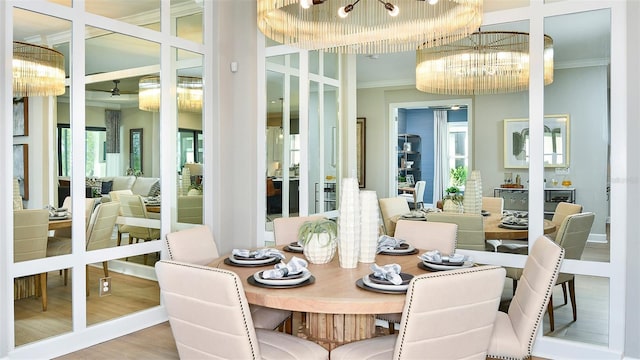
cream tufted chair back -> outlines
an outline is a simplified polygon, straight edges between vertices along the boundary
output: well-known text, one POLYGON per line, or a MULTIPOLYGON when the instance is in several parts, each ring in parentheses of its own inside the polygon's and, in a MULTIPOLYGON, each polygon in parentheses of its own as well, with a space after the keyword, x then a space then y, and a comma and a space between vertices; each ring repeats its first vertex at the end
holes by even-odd
POLYGON ((277 218, 273 220, 275 240, 275 245, 287 245, 298 240, 298 232, 301 225, 305 222, 323 219, 324 217, 320 215, 314 215, 316 216, 293 217, 281 218, 277 218))
POLYGON ((456 248, 457 228, 457 224, 438 222, 423 221, 403 220, 399 220, 396 225, 394 237, 398 239, 404 240, 411 245, 419 249, 428 250, 438 250, 444 254, 453 254, 456 248))
POLYGON ((220 256, 219 255, 214 237, 209 227, 205 225, 201 225, 187 229, 167 234, 166 241, 170 259, 177 261, 201 265, 207 265, 220 256))
POLYGON ((379 199, 379 205, 385 229, 387 236, 394 236, 396 224, 390 219, 394 216, 405 214, 410 212, 409 206, 405 198, 399 197, 395 197, 391 198, 383 198, 379 199))
POLYGON ((320 346, 303 339, 289 335, 268 330, 255 329, 241 280, 235 273, 221 269, 163 260, 156 263, 155 268, 162 295, 180 358, 185 359, 318 359, 328 359, 328 352, 320 346))
POLYGON ((558 277, 560 267, 564 257, 564 249, 547 237, 543 235, 538 237, 529 254, 514 296, 512 299, 507 313, 499 312, 496 320, 496 324, 489 349, 489 357, 504 359, 522 359, 529 358, 536 334, 551 296, 553 288, 558 277))

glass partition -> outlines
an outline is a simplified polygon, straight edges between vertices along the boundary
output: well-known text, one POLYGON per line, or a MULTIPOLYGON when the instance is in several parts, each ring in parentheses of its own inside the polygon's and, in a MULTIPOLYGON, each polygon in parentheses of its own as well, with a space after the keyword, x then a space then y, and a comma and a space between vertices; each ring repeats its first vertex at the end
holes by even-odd
POLYGON ((180 177, 180 183, 177 201, 177 223, 203 224, 203 179, 205 159, 204 160, 203 123, 202 119, 203 97, 202 70, 202 56, 188 51, 177 51, 177 67, 176 72, 177 96, 176 103, 177 107, 178 143, 178 173, 180 177))
MULTIPOLYGON (((69 114, 56 113, 55 103, 45 96, 17 97, 13 99, 14 124, 13 129, 13 219, 8 221, 14 225, 13 262, 34 262, 34 268, 45 257, 71 253, 71 206, 69 199, 71 181, 68 176, 59 177, 58 169, 49 156, 56 157, 60 154, 56 150, 58 146, 52 133, 56 131, 56 125, 61 116, 68 125, 70 121, 69 114), (49 246, 49 234, 54 238, 49 246)), ((13 279, 13 297, 15 344, 19 346, 72 331, 71 302, 70 288, 62 268, 47 272, 19 276, 13 279)), ((69 76, 68 65, 70 38, 63 35, 71 30, 71 22, 21 9, 13 9, 14 40, 53 49, 60 52, 65 58, 65 73, 69 76), (57 43, 43 43, 43 39, 54 34, 63 34, 57 43)), ((65 146, 70 149, 71 132, 67 127, 65 146)), ((59 98, 68 101, 69 88, 59 98)), ((83 216, 78 216, 78 221, 82 221, 83 216)))
MULTIPOLYGON (((569 202, 576 206, 575 212, 593 214, 593 223, 584 223, 585 236, 574 239, 572 244, 558 233, 556 239, 566 250, 565 260, 579 261, 590 267, 589 262, 610 262, 610 235, 609 231, 610 207, 609 191, 611 180, 609 171, 610 167, 611 121, 609 113, 610 105, 609 93, 611 46, 611 10, 605 9, 544 18, 544 32, 554 39, 554 83, 544 88, 545 115, 557 118, 559 114, 565 114, 570 120, 567 125, 566 166, 552 168, 545 165, 546 193, 554 194, 545 198, 545 211, 554 212, 553 219, 559 224, 563 222, 558 210, 569 202), (571 33, 566 33, 568 28, 572 29, 571 33)), ((545 331, 546 336, 555 337, 592 344, 609 345, 609 278, 562 273, 559 278, 569 288, 570 300, 563 301, 562 291, 554 290, 554 305, 556 316, 554 331, 545 331), (571 312, 575 305, 576 317, 571 312)))

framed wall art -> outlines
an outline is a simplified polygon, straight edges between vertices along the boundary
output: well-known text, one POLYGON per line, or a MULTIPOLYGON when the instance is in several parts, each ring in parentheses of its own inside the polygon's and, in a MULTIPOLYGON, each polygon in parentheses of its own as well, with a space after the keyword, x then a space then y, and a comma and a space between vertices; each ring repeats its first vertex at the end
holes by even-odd
MULTIPOLYGON (((549 167, 566 168, 570 166, 570 117, 566 114, 560 115, 549 115, 544 117, 544 151, 543 158, 545 167, 549 167)), ((530 148, 529 134, 530 124, 528 119, 504 119, 504 168, 529 168, 530 148)))
POLYGON ((28 136, 28 97, 23 97, 21 98, 13 98, 13 136, 28 136))
POLYGON ((356 156, 357 160, 357 176, 360 189, 365 187, 366 165, 366 118, 357 118, 356 129, 356 144, 357 152, 356 156))
POLYGON ((29 191, 28 152, 28 145, 26 144, 13 145, 13 176, 17 178, 19 183, 20 190, 20 194, 24 200, 29 200, 29 191))

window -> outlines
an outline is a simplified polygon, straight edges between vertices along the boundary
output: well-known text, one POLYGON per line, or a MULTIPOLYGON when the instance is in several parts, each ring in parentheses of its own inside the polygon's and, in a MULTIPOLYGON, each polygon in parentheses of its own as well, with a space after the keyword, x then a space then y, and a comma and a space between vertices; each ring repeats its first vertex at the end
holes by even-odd
POLYGON ((183 168, 185 163, 203 163, 203 136, 202 131, 198 130, 184 129, 179 129, 178 134, 179 157, 177 166, 179 172, 183 168))
POLYGON ((449 169, 456 169, 459 167, 468 168, 468 122, 450 122, 448 125, 448 145, 449 169))
MULTIPOLYGON (((85 139, 86 161, 85 176, 90 177, 100 177, 106 175, 106 128, 96 127, 87 127, 85 131, 85 139)), ((58 124, 58 170, 59 176, 71 176, 72 153, 71 144, 71 131, 69 125, 65 124, 58 124)))

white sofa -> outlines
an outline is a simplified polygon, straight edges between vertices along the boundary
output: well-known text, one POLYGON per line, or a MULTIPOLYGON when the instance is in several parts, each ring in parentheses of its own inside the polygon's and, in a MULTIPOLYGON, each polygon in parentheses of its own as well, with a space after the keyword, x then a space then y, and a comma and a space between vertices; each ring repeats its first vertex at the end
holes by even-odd
POLYGON ((160 188, 159 185, 159 178, 153 177, 118 176, 113 177, 107 177, 97 178, 101 183, 102 202, 110 201, 109 192, 119 190, 131 190, 133 194, 140 195, 145 197, 150 196, 155 196, 159 195, 160 188))

